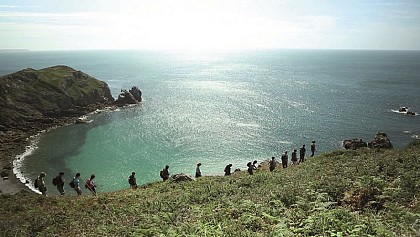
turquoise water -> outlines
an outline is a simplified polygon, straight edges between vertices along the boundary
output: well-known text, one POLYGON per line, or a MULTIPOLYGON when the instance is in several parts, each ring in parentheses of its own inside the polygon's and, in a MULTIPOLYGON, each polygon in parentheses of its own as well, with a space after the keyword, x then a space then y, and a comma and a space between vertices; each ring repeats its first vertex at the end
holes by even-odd
MULTIPOLYGON (((37 52, 14 54, 0 54, 0 74, 7 74, 27 67, 40 68, 61 64, 68 65, 107 82, 115 97, 121 89, 137 85, 142 89, 144 100, 139 106, 93 115, 91 124, 66 126, 41 135, 36 149, 25 158, 21 169, 26 177, 32 178, 44 170, 51 179, 60 171, 65 170, 67 180, 78 171, 85 179, 92 173, 97 174, 98 191, 112 191, 128 187, 127 178, 132 171, 136 171, 140 184, 159 180, 159 170, 168 163, 171 172, 194 174, 196 163, 201 162, 203 175, 222 175, 225 164, 232 163, 234 167, 244 169, 248 161, 257 160, 262 161, 274 156, 278 157, 284 150, 298 149, 303 143, 309 146, 311 140, 317 140, 318 153, 339 148, 343 139, 360 138, 370 140, 378 130, 386 132, 395 146, 401 147, 413 140, 412 135, 420 133, 419 126, 420 116, 408 116, 392 112, 402 106, 407 106, 420 113, 420 51, 351 51, 329 50, 276 50, 278 51, 193 53, 177 53, 126 51, 81 51, 37 52)), ((51 185, 50 190, 55 191, 51 185)))

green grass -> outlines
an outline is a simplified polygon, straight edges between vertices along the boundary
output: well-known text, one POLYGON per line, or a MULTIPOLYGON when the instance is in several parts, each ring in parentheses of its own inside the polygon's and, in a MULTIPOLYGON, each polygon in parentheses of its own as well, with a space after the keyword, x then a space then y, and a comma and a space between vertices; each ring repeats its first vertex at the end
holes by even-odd
POLYGON ((203 177, 194 182, 158 182, 142 186, 138 189, 99 194, 99 197, 89 196, 73 197, 45 197, 26 192, 11 196, 0 196, 0 236, 196 236, 418 236, 420 232, 419 224, 420 216, 420 143, 413 144, 404 149, 398 150, 382 150, 336 151, 311 158, 301 165, 284 169, 278 169, 271 173, 265 170, 257 171, 252 177, 246 173, 236 174, 230 177, 203 177))

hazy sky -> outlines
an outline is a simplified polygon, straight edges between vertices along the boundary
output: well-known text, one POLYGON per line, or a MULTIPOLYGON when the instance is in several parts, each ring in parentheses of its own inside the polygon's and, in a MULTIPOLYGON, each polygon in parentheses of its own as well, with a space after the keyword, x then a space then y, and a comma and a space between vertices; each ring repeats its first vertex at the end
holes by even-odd
POLYGON ((396 0, 253 0, 67 0, 0 0, 0 49, 13 48, 24 48, 33 50, 80 49, 250 49, 273 48, 329 48, 360 49, 413 49, 420 50, 420 1, 396 0))

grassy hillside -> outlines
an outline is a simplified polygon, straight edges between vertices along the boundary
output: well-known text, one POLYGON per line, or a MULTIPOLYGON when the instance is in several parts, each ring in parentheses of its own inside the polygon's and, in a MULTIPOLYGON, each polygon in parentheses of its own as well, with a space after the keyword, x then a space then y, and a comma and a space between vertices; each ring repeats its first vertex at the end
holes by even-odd
POLYGON ((175 183, 171 182, 159 182, 146 185, 136 190, 126 190, 94 196, 68 197, 45 197, 26 192, 13 196, 0 196, 0 236, 29 236, 34 235, 55 236, 420 236, 420 143, 415 143, 402 150, 350 151, 341 150, 311 158, 303 164, 285 169, 279 168, 272 173, 262 169, 252 176, 245 173, 236 174, 231 177, 203 177, 194 182, 175 183))

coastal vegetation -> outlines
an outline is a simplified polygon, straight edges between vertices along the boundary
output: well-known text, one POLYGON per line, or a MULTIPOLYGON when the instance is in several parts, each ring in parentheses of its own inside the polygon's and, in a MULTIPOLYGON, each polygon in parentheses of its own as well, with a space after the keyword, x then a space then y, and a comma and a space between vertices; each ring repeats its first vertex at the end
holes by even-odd
POLYGON ((0 236, 202 236, 420 236, 420 142, 413 142, 403 149, 376 149, 338 150, 310 158, 301 164, 284 169, 277 167, 274 172, 269 172, 264 165, 253 175, 249 175, 245 172, 236 172, 231 176, 201 177, 195 181, 185 182, 157 182, 141 186, 137 189, 127 189, 114 192, 80 196, 46 197, 27 191, 12 195, 0 195, 0 236))

